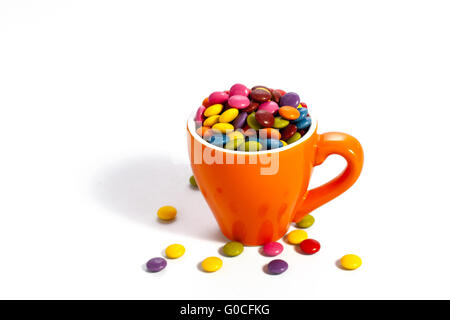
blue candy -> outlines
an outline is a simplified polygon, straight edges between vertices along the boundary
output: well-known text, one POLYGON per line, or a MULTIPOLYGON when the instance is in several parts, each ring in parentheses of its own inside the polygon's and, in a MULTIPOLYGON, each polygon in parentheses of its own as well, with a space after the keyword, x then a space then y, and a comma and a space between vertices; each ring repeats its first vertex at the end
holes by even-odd
POLYGON ((272 149, 281 148, 283 145, 281 141, 274 139, 261 139, 259 142, 261 143, 264 148, 264 149, 268 150, 272 149))
POLYGON ((212 144, 216 146, 223 147, 223 145, 227 143, 230 140, 228 136, 220 133, 215 133, 217 134, 214 134, 209 137, 207 137, 207 141, 212 144))
POLYGON ((293 122, 297 127, 298 130, 306 129, 307 128, 311 125, 311 119, 310 117, 306 117, 306 118, 301 119, 298 121, 293 122))

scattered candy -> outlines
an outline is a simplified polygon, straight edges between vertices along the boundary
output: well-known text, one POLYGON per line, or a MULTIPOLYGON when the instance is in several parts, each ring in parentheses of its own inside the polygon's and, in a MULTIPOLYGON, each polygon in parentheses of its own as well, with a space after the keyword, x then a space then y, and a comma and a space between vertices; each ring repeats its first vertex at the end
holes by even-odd
POLYGON ((300 244, 300 243, 308 238, 308 233, 302 230, 295 230, 288 233, 288 235, 286 237, 287 242, 291 244, 300 244))
POLYGON ((264 255, 269 256, 276 256, 282 252, 283 251, 283 247, 281 243, 275 242, 269 242, 263 246, 263 251, 264 255))
POLYGON ((280 274, 284 272, 288 269, 288 265, 286 261, 279 259, 274 259, 276 260, 272 260, 268 265, 268 272, 275 275, 280 274))
POLYGON ((296 224, 298 228, 305 228, 305 229, 310 227, 314 224, 315 220, 313 216, 308 214, 309 215, 304 216, 303 219, 296 224))
POLYGON ((198 188, 198 186, 196 182, 195 177, 192 175, 189 180, 189 181, 191 185, 192 186, 196 188, 198 188))
POLYGON ((244 248, 244 247, 240 242, 232 241, 233 242, 228 242, 223 248, 223 250, 224 254, 230 257, 234 257, 239 255, 243 252, 244 248))
POLYGON ((293 92, 286 93, 280 89, 271 89, 265 86, 257 85, 250 89, 246 86, 238 83, 233 85, 229 90, 213 92, 203 100, 202 105, 198 108, 194 118, 197 133, 206 141, 216 146, 230 150, 249 151, 271 150, 281 148, 300 140, 310 129, 312 123, 306 103, 300 102, 300 96, 293 92), (228 137, 229 133, 238 132, 244 136, 234 139, 228 137))
POLYGON ((344 256, 340 259, 340 263, 343 268, 349 270, 354 270, 358 268, 362 265, 362 261, 360 257, 356 255, 352 254, 349 254, 344 256))
POLYGON ((214 272, 218 270, 222 267, 223 263, 221 259, 217 257, 209 257, 205 259, 204 259, 201 265, 204 271, 209 272, 214 272))
POLYGON ((317 253, 320 249, 320 247, 321 247, 319 242, 313 239, 306 239, 300 243, 300 249, 306 254, 313 254, 317 253))
POLYGON ((184 255, 185 251, 185 247, 180 244, 172 244, 166 248, 165 253, 167 257, 168 258, 172 259, 176 259, 184 255))
POLYGON ((157 214, 158 218, 162 220, 171 220, 175 218, 177 213, 177 211, 175 207, 167 205, 169 206, 164 206, 158 209, 157 214))
POLYGON ((151 259, 146 263, 146 267, 149 272, 158 272, 164 269, 167 265, 167 261, 163 258, 160 257, 156 257, 151 259))

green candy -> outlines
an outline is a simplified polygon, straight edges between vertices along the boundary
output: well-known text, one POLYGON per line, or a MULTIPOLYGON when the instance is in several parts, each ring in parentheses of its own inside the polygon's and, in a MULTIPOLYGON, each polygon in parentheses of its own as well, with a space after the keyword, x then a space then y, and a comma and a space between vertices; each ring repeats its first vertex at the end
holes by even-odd
POLYGON ((240 152, 241 151, 258 151, 262 149, 262 145, 258 142, 253 140, 251 140, 244 143, 241 143, 238 148, 240 152))
POLYGON ((306 215, 303 219, 296 224, 298 228, 308 228, 312 226, 314 224, 315 220, 313 216, 311 215, 306 215))
POLYGON ((223 248, 223 253, 227 256, 232 257, 240 255, 243 252, 244 248, 244 247, 240 242, 232 241, 233 242, 228 242, 223 248))
POLYGON ((263 126, 258 123, 255 117, 255 112, 252 112, 247 118, 247 123, 251 129, 258 130, 263 128, 263 126))
POLYGON ((297 141, 301 138, 301 134, 298 132, 296 132, 293 136, 286 141, 288 143, 286 144, 291 144, 297 141))
POLYGON ((190 183, 193 187, 198 188, 198 185, 197 184, 194 176, 191 176, 189 180, 190 183))
POLYGON ((289 125, 290 122, 288 120, 281 118, 283 117, 277 116, 279 117, 275 117, 274 122, 273 128, 280 129, 284 128, 289 125))

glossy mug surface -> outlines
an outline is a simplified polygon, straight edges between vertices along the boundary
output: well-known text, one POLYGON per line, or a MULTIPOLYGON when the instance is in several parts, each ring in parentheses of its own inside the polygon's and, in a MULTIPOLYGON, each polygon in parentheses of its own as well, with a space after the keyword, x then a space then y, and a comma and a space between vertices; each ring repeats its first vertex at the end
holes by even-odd
POLYGON ((195 131, 195 124, 192 117, 187 125, 189 153, 192 170, 199 188, 215 217, 222 232, 228 239, 241 242, 246 245, 262 245, 268 242, 277 240, 284 236, 292 222, 298 222, 308 213, 336 197, 353 185, 360 175, 363 164, 363 151, 359 142, 353 137, 344 133, 333 132, 317 134, 317 121, 313 119, 311 127, 306 135, 297 142, 282 148, 257 152, 246 152, 227 150, 212 145, 203 140, 195 131), (320 165, 331 153, 343 156, 347 162, 347 167, 337 177, 325 184, 312 190, 307 190, 314 166, 320 165))

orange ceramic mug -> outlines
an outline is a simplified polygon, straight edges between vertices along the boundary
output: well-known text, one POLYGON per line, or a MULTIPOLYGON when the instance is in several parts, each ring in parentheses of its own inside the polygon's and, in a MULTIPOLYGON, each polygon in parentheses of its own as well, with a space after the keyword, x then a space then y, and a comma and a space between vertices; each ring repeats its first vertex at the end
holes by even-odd
POLYGON ((298 141, 283 148, 256 152, 233 151, 217 147, 206 142, 196 132, 193 117, 188 120, 188 141, 191 166, 199 188, 212 211, 223 233, 228 239, 241 242, 246 245, 262 245, 268 242, 277 240, 285 235, 291 222, 298 222, 307 214, 341 194, 354 184, 361 172, 363 164, 363 151, 359 142, 353 137, 344 133, 333 132, 317 134, 317 122, 314 118, 308 133, 298 141), (347 160, 347 166, 341 174, 329 182, 312 190, 307 190, 314 166, 321 165, 330 154, 339 154, 347 160))

